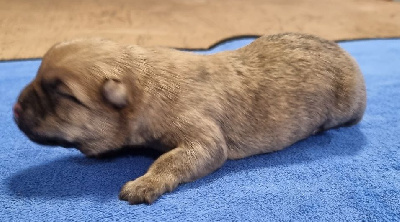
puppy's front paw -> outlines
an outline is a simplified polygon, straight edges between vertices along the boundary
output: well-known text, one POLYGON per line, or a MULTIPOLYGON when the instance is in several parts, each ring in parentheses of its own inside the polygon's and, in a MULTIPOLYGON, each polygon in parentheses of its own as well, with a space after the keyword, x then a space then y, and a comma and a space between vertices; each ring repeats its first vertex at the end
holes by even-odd
POLYGON ((173 187, 168 185, 166 182, 159 179, 155 179, 149 176, 142 176, 133 181, 127 182, 123 187, 120 192, 119 197, 122 200, 128 201, 131 204, 138 204, 145 203, 149 204, 153 203, 156 199, 164 193, 173 189, 173 187))

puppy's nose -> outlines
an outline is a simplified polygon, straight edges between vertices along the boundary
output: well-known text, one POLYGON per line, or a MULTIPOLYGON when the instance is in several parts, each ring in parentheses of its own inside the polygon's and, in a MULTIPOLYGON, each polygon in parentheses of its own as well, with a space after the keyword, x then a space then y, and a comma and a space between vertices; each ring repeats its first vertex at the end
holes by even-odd
POLYGON ((23 110, 22 109, 21 105, 18 103, 16 103, 13 107, 13 113, 14 117, 18 119, 20 116, 23 110))

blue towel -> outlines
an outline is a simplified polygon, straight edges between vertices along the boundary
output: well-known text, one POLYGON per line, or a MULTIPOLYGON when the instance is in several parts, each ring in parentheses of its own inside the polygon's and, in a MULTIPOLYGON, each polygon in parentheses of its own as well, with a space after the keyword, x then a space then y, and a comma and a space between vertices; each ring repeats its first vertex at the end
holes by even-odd
MULTIPOLYGON (((109 159, 87 159, 75 149, 54 148, 37 145, 29 141, 17 128, 12 119, 11 108, 21 89, 33 78, 41 60, 0 62, 0 69, 0 154, 1 158, 0 173, 1 178, 0 191, 0 221, 208 221, 400 221, 400 39, 389 40, 369 40, 339 43, 356 58, 365 76, 368 96, 368 105, 363 121, 356 126, 332 130, 309 138, 281 151, 228 162, 218 171, 194 182, 181 185, 175 191, 164 195, 152 205, 139 205, 131 206, 117 198, 122 184, 143 174, 154 160, 154 156, 141 154, 116 157, 109 159)), ((253 38, 227 42, 205 53, 235 49, 251 42, 253 38)))

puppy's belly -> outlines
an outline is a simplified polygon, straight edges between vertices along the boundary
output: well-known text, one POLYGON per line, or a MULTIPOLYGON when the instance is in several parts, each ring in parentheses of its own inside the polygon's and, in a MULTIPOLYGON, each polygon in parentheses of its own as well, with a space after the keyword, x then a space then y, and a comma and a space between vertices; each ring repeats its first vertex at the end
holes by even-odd
POLYGON ((294 124, 291 125, 285 124, 279 127, 272 126, 263 126, 259 125, 255 127, 247 128, 242 128, 238 131, 232 132, 232 131, 225 133, 225 138, 228 148, 228 159, 239 159, 259 154, 277 151, 285 148, 295 143, 312 135, 317 129, 320 121, 317 120, 309 123, 304 123, 304 127, 299 127, 294 124))

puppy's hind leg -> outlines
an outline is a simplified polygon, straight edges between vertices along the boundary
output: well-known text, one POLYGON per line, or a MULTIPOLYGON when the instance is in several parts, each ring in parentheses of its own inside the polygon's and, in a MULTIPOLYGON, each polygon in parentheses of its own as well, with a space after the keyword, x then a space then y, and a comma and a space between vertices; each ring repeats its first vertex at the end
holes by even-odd
POLYGON ((343 127, 349 127, 355 125, 361 121, 362 119, 362 114, 361 116, 353 117, 355 118, 351 119, 340 126, 343 127))
POLYGON ((363 110, 359 112, 350 117, 345 119, 346 120, 328 120, 317 129, 313 134, 321 133, 322 132, 330 129, 334 129, 342 127, 349 127, 355 125, 361 121, 363 116, 363 112, 365 112, 363 110))

